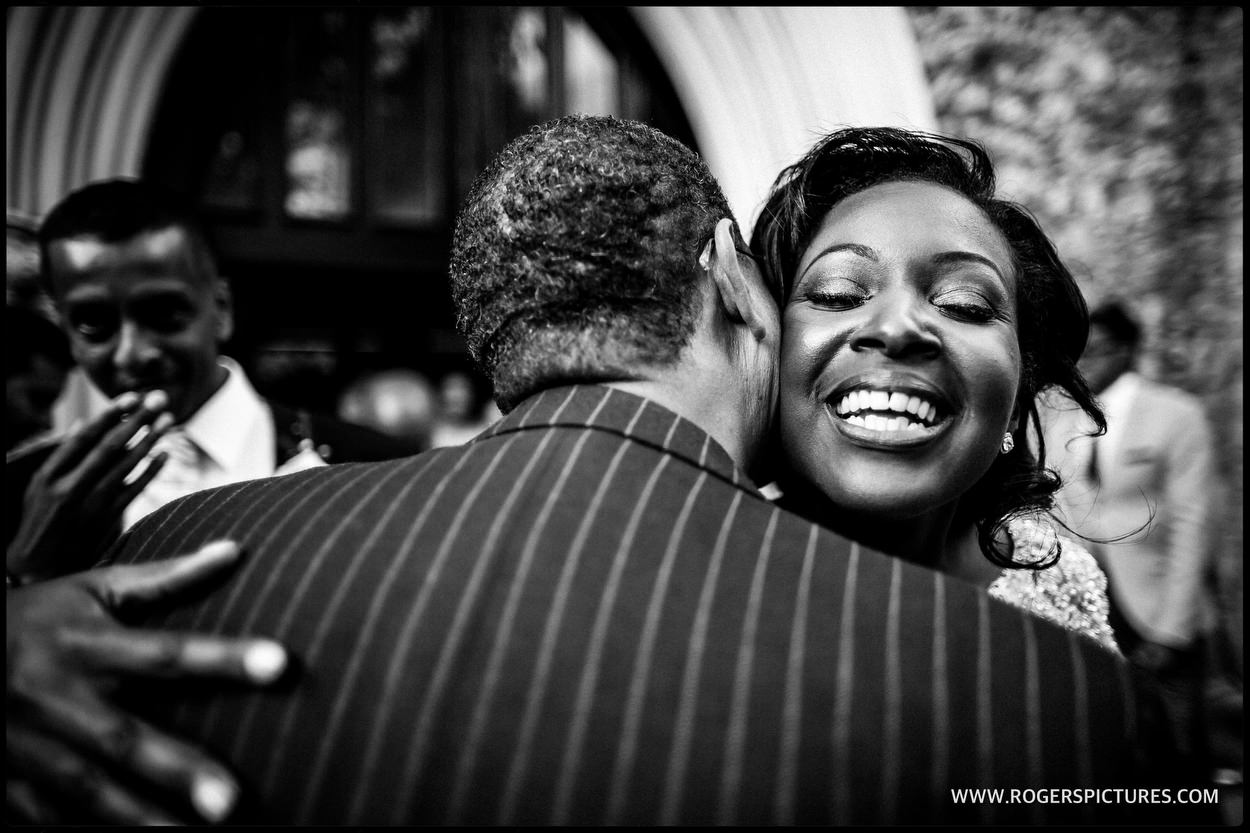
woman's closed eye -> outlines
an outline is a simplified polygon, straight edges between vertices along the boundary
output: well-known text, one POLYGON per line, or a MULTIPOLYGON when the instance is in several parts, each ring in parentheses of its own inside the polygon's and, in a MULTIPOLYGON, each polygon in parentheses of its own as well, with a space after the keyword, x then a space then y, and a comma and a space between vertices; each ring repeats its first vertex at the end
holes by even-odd
POLYGON ((818 307, 836 311, 850 310, 861 305, 870 299, 871 295, 867 289, 856 281, 848 279, 840 279, 829 281, 823 281, 806 289, 800 293, 801 299, 818 307))
POLYGON ((987 322, 1001 317, 995 305, 981 293, 971 289, 957 289, 943 292, 933 298, 932 303, 945 314, 957 319, 977 323, 987 322))
POLYGON ((867 295, 860 293, 838 292, 812 292, 806 294, 806 300, 817 306, 839 311, 852 309, 861 305, 867 300, 867 295))

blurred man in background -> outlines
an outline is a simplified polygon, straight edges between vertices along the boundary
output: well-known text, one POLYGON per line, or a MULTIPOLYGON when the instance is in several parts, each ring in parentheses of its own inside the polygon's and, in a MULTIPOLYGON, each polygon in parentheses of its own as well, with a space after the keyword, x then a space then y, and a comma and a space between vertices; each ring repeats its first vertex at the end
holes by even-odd
POLYGON ((53 424, 53 406, 60 395, 73 362, 67 341, 59 327, 43 315, 24 306, 6 305, 4 326, 5 333, 6 405, 5 440, 6 452, 11 451, 23 443, 51 431, 53 424))
POLYGON ((54 575, 84 564, 51 563, 71 555, 90 564, 116 533, 171 500, 202 489, 336 462, 385 459, 403 455, 408 449, 379 433, 262 400, 239 365, 219 352, 234 330, 231 294, 217 267, 205 234, 189 206, 176 195, 150 183, 121 179, 91 184, 69 195, 49 212, 38 232, 43 283, 58 309, 75 361, 99 390, 116 403, 67 443, 46 443, 6 462, 6 533, 11 577, 54 575), (133 494, 134 466, 147 458, 141 489, 133 494), (136 460, 137 442, 147 453, 136 460))
POLYGON ((53 321, 57 317, 51 301, 40 285, 40 266, 37 233, 38 225, 36 220, 24 214, 9 211, 6 220, 6 307, 20 306, 43 314, 53 321))
POLYGON ((40 286, 39 275, 40 270, 36 220, 10 211, 6 223, 6 312, 5 321, 6 411, 5 440, 6 452, 11 451, 27 440, 49 432, 53 425, 53 407, 65 387, 67 375, 73 364, 66 338, 56 323, 56 314, 50 299, 40 286))
POLYGON ((1150 381, 1134 371, 1142 331, 1124 305, 1112 301, 1092 310, 1090 337, 1079 366, 1105 411, 1108 427, 1105 436, 1089 437, 1092 427, 1079 409, 1056 408, 1049 415, 1046 431, 1048 458, 1066 483, 1058 501, 1071 528, 1091 539, 1089 545, 1108 575, 1111 601, 1111 622, 1122 650, 1131 662, 1159 679, 1183 749, 1205 766, 1202 711, 1205 641, 1214 622, 1215 601, 1208 583, 1212 544, 1211 511, 1219 492, 1213 457, 1213 441, 1200 400, 1182 390, 1150 381))

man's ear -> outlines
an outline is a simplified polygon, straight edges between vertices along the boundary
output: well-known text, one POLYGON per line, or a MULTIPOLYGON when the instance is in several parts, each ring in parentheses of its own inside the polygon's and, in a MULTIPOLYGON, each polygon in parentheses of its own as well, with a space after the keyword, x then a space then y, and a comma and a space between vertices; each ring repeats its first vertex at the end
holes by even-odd
POLYGON ((213 302, 216 308, 217 317, 216 330, 216 335, 218 343, 226 343, 233 335, 233 309, 232 294, 226 280, 222 278, 217 278, 214 283, 213 294, 213 302))
POLYGON ((717 290, 723 310, 730 319, 747 327, 756 340, 763 341, 769 334, 769 323, 776 316, 770 315, 773 302, 764 287, 762 277, 753 263, 744 268, 734 242, 734 221, 723 217, 717 224, 713 238, 700 259, 709 273, 717 290))

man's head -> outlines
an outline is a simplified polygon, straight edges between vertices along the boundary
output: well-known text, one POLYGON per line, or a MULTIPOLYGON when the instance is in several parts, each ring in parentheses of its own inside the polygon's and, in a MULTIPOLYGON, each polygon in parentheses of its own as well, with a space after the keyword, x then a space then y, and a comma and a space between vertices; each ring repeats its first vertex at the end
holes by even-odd
POLYGON ((65 336, 55 324, 39 312, 19 305, 6 305, 4 328, 5 333, 6 403, 5 445, 8 450, 30 437, 51 430, 53 406, 61 392, 73 363, 65 336))
POLYGON ((1100 394, 1122 375, 1130 370, 1134 363, 1141 334, 1139 326, 1122 304, 1112 301, 1101 305, 1090 313, 1090 335, 1079 363, 1079 367, 1093 393, 1100 394))
POLYGON ((112 398, 128 390, 164 389, 170 398, 170 409, 179 422, 189 418, 224 381, 226 372, 217 362, 220 344, 230 337, 233 325, 229 288, 218 274, 209 246, 195 217, 179 197, 152 184, 133 180, 113 180, 89 185, 69 195, 47 215, 39 234, 44 284, 59 308, 75 359, 101 391, 112 398))
MULTIPOLYGON (((690 346, 708 332, 710 306, 719 306, 731 317, 751 316, 753 309, 730 309, 735 288, 721 280, 731 272, 750 271, 751 298, 737 301, 743 307, 768 299, 752 263, 740 263, 733 249, 746 249, 734 227, 720 220, 733 217, 722 191, 701 158, 679 142, 643 124, 606 117, 569 116, 537 126, 508 145, 474 183, 458 217, 450 273, 459 326, 475 359, 493 382, 497 403, 504 412, 543 388, 561 384, 655 379, 688 359, 690 346)), ((738 344, 727 336, 721 345, 727 364, 748 365, 738 344)), ((771 366, 737 375, 752 375, 755 386, 771 389, 775 371, 771 366)), ((727 404, 738 401, 733 390, 724 391, 727 404)))

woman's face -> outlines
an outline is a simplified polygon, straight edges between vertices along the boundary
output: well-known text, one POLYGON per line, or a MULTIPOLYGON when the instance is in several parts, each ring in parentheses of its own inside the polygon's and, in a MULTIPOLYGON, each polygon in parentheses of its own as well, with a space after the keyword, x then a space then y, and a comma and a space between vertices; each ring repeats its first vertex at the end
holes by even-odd
POLYGON ((952 503, 983 476, 997 455, 1004 432, 1014 427, 1016 398, 1021 375, 1015 278, 1010 249, 1002 235, 975 205, 958 193, 932 183, 879 184, 839 202, 828 214, 799 261, 794 290, 783 313, 780 407, 782 440, 790 467, 840 508, 891 518, 915 518, 952 503))

